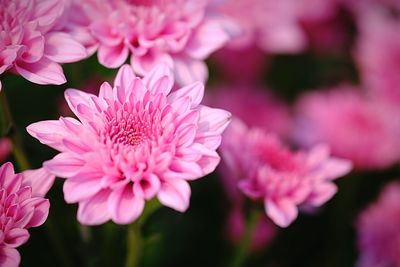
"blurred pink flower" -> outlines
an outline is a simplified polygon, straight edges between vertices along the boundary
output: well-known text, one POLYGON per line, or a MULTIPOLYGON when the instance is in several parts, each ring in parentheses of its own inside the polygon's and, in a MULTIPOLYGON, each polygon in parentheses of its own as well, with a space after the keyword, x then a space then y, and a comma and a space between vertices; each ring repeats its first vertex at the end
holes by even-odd
POLYGON ((66 99, 71 109, 80 120, 62 117, 58 120, 37 122, 28 127, 28 132, 43 143, 61 152, 51 160, 44 163, 44 167, 55 175, 67 178, 64 184, 64 198, 69 203, 79 203, 78 219, 81 223, 91 225, 102 224, 110 219, 119 224, 127 224, 133 222, 143 211, 145 200, 149 200, 156 196, 162 204, 182 212, 188 209, 191 191, 188 182, 204 176, 212 172, 221 160, 215 150, 220 146, 222 133, 230 121, 230 114, 226 111, 201 105, 205 86, 198 82, 170 93, 173 83, 173 76, 167 65, 161 64, 148 73, 143 79, 135 77, 132 68, 126 65, 119 70, 113 88, 106 82, 102 85, 98 96, 71 89, 65 92, 66 99))
POLYGON ((357 264, 358 267, 382 267, 391 266, 396 267, 400 266, 400 233, 399 229, 400 221, 400 182, 392 182, 385 187, 381 193, 379 199, 362 212, 358 219, 356 224, 358 235, 358 246, 360 253, 360 257, 357 264))
POLYGON ((333 5, 332 1, 319 1, 322 2, 331 2, 332 7, 329 11, 324 13, 324 16, 310 17, 305 16, 301 21, 301 24, 307 36, 310 48, 317 52, 326 53, 342 53, 352 45, 352 36, 349 30, 349 26, 351 26, 351 16, 346 12, 344 8, 339 8, 339 4, 333 5))
POLYGON ((360 33, 358 36, 355 52, 356 59, 361 73, 362 80, 367 89, 375 96, 380 97, 393 102, 398 106, 400 103, 400 32, 400 20, 391 19, 381 14, 373 13, 368 13, 371 15, 359 18, 359 28, 360 33))
POLYGON ((294 53, 302 51, 306 48, 307 42, 304 33, 299 25, 298 16, 294 1, 254 0, 228 0, 224 1, 217 1, 214 8, 219 12, 234 20, 240 27, 239 31, 236 33, 237 37, 229 44, 238 49, 255 44, 265 51, 272 53, 294 53))
POLYGON ((45 192, 44 192, 40 182, 37 182, 36 171, 31 171, 27 173, 15 174, 12 163, 6 163, 0 166, 0 247, 0 265, 9 267, 18 266, 20 262, 20 253, 15 249, 28 241, 29 235, 28 228, 35 227, 42 225, 47 218, 50 205, 49 201, 43 197, 45 192))
POLYGON ((352 164, 348 161, 329 157, 329 149, 323 145, 316 146, 308 152, 294 152, 288 149, 274 133, 264 131, 259 128, 248 129, 240 120, 234 120, 225 132, 221 150, 224 161, 233 175, 232 179, 237 179, 239 187, 244 194, 254 200, 263 202, 265 206, 265 212, 277 226, 286 227, 296 219, 299 206, 309 206, 316 207, 320 206, 330 199, 337 191, 336 185, 331 181, 348 173, 352 164))
POLYGON ((12 148, 10 141, 6 138, 0 138, 0 163, 2 163, 7 159, 12 148))
POLYGON ((208 0, 151 0, 147 1, 111 0, 102 1, 88 0, 82 7, 86 15, 90 20, 90 29, 93 36, 98 41, 98 59, 101 64, 109 68, 116 68, 124 64, 130 54, 130 63, 137 74, 144 75, 157 64, 162 62, 167 64, 174 70, 177 83, 184 84, 206 80, 208 73, 204 60, 213 52, 224 45, 228 41, 229 37, 225 20, 207 12, 208 0))
POLYGON ((249 85, 225 85, 216 87, 211 91, 206 91, 206 100, 209 105, 224 109, 230 112, 251 127, 256 126, 276 133, 283 137, 288 137, 292 129, 292 120, 289 107, 286 105, 265 88, 259 86, 249 85))
POLYGON ((217 72, 221 72, 222 78, 232 84, 246 84, 258 82, 262 82, 262 80, 269 64, 269 58, 264 52, 257 47, 253 45, 241 49, 237 49, 229 47, 225 47, 219 50, 210 57, 215 63, 217 68, 217 72))
POLYGON ((317 0, 282 0, 278 1, 272 0, 215 0, 213 7, 218 12, 228 17, 240 26, 235 31, 236 38, 230 42, 230 46, 240 49, 250 46, 256 45, 266 52, 271 53, 296 53, 304 51, 308 45, 307 37, 300 23, 302 20, 313 21, 323 20, 327 17, 331 16, 335 11, 334 5, 336 1, 328 0, 323 1, 317 0))
POLYGON ((74 62, 85 58, 87 55, 85 48, 71 37, 72 36, 60 30, 60 21, 62 18, 64 10, 64 0, 25 0, 21 1, 13 0, 0 0, 0 75, 6 71, 10 71, 18 74, 30 81, 39 84, 61 84, 66 82, 60 63, 74 62))
POLYGON ((383 169, 389 167, 400 160, 400 151, 398 148, 400 145, 400 113, 398 108, 392 108, 392 106, 374 99, 368 98, 359 89, 351 86, 344 85, 325 92, 315 92, 307 93, 297 102, 296 128, 295 133, 297 141, 304 146, 308 147, 321 142, 325 142, 329 144, 332 150, 333 155, 351 160, 355 168, 362 169, 383 169))

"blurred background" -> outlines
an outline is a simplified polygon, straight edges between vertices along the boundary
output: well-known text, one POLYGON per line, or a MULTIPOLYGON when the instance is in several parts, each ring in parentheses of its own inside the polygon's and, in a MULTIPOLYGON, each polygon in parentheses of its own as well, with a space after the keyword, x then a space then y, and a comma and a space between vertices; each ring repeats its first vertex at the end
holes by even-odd
MULTIPOLYGON (((265 217, 252 243, 251 252, 244 266, 283 267, 296 266, 319 267, 356 266, 374 266, 359 263, 368 246, 359 240, 369 226, 361 227, 360 214, 377 201, 386 186, 399 181, 400 171, 400 0, 366 0, 352 1, 340 0, 262 1, 229 0, 216 2, 214 8, 242 25, 246 31, 207 59, 209 70, 205 101, 208 105, 226 109, 249 125, 277 133, 292 149, 306 149, 320 142, 329 143, 334 156, 351 160, 355 168, 350 174, 337 180, 338 193, 321 208, 303 211, 295 222, 286 228, 279 228, 265 217)), ((144 227, 145 241, 139 267, 226 266, 233 254, 243 232, 246 209, 237 209, 229 194, 223 172, 220 167, 212 174, 191 184, 192 192, 190 209, 184 215, 164 207, 150 216, 144 227)), ((23 258, 21 266, 123 266, 126 252, 126 227, 109 223, 96 227, 81 226, 75 219, 77 206, 64 203, 62 191, 63 179, 58 179, 48 195, 51 202, 50 216, 44 227, 31 229, 30 241, 19 249, 23 258)), ((60 86, 39 86, 13 75, 7 75, 2 80, 16 127, 33 167, 38 167, 57 153, 41 144, 26 133, 25 127, 33 122, 45 119, 56 119, 60 116, 72 116, 63 98, 64 90, 71 87, 97 94, 100 83, 113 80, 116 71, 102 67, 94 55, 87 60, 63 66, 68 82, 60 86)), ((400 223, 400 192, 396 192, 398 203, 389 210, 397 210, 397 215, 385 218, 385 213, 378 215, 382 221, 372 218, 372 227, 390 229, 379 237, 372 235, 368 242, 374 242, 377 248, 400 252, 400 228, 392 226, 400 223)), ((400 266, 400 255, 390 263, 381 266, 400 266)), ((243 206, 249 205, 245 199, 243 206)), ((10 154, 7 159, 14 160, 10 154)))

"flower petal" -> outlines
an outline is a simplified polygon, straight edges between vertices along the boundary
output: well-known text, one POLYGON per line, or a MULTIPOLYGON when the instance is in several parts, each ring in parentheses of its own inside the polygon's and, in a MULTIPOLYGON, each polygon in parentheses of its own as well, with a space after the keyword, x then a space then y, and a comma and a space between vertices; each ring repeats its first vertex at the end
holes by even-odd
POLYGON ((42 57, 42 59, 34 63, 18 62, 15 66, 16 71, 22 76, 28 80, 34 83, 41 84, 52 84, 59 85, 65 83, 66 79, 63 73, 63 71, 60 65, 52 61, 45 57, 42 57))
POLYGON ((74 62, 78 61, 87 57, 87 53, 85 48, 81 44, 76 41, 68 34, 60 32, 54 32, 46 35, 45 52, 45 56, 52 61, 59 63, 65 63, 74 62))
POLYGON ((85 225, 99 225, 104 223, 111 218, 108 208, 108 199, 110 194, 110 190, 102 190, 88 200, 79 202, 78 212, 77 217, 79 222, 85 225))
POLYGON ((32 189, 32 195, 35 196, 40 196, 44 197, 50 189, 54 183, 55 179, 55 176, 51 174, 46 170, 43 168, 38 168, 40 169, 31 170, 27 170, 22 173, 23 175, 23 184, 26 185, 30 186, 32 189))
POLYGON ((191 190, 189 185, 186 181, 178 179, 170 179, 170 180, 163 182, 161 186, 160 190, 157 196, 160 202, 164 205, 181 212, 185 212, 188 209, 190 201, 191 190))
POLYGON ((136 220, 142 213, 145 203, 144 199, 134 195, 132 186, 128 184, 118 189, 113 191, 110 196, 108 208, 111 211, 112 219, 115 223, 122 224, 129 224, 136 220))

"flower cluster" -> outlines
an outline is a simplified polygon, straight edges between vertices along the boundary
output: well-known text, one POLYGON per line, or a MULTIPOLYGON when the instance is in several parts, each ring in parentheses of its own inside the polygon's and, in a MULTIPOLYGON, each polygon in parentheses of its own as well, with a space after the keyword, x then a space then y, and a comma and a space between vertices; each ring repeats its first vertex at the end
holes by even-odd
POLYGON ((65 200, 69 203, 79 203, 78 220, 85 224, 101 224, 111 219, 116 223, 125 224, 133 222, 142 212, 146 201, 156 196, 162 204, 182 212, 189 207, 190 189, 188 181, 200 178, 212 172, 218 164, 220 159, 216 151, 221 141, 221 134, 229 122, 230 114, 223 110, 210 108, 199 104, 203 98, 204 88, 201 83, 195 83, 170 93, 174 82, 172 74, 167 65, 159 65, 142 79, 135 76, 131 67, 125 65, 119 70, 113 88, 106 82, 102 85, 98 96, 71 89, 66 91, 65 96, 70 108, 80 120, 62 117, 58 120, 38 122, 28 126, 28 132, 43 143, 61 152, 51 160, 44 163, 46 169, 58 176, 67 178, 64 185, 65 200))
MULTIPOLYGON (((206 12, 209 4, 209 0, 180 0, 164 1, 160 0, 138 1, 115 0, 97 1, 85 1, 85 4, 80 6, 80 2, 73 0, 76 9, 80 7, 80 12, 86 19, 82 24, 75 24, 78 29, 89 31, 97 48, 98 59, 101 64, 109 68, 119 68, 130 57, 130 62, 136 74, 145 75, 156 65, 160 63, 168 64, 174 71, 176 79, 180 84, 188 84, 197 81, 205 81, 208 73, 204 60, 213 52, 224 45, 230 38, 228 27, 229 22, 216 14, 210 14, 206 12)), ((91 41, 89 46, 93 46, 91 41)))

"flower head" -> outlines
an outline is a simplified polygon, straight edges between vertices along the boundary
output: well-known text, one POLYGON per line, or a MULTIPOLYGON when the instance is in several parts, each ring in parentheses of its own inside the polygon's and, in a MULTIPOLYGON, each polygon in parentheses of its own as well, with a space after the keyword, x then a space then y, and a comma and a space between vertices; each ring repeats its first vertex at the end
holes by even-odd
POLYGON ((78 220, 85 224, 100 224, 110 220, 120 224, 131 223, 141 214, 146 201, 156 196, 162 204, 183 212, 189 207, 190 189, 188 181, 202 177, 215 169, 220 159, 216 151, 221 141, 221 134, 229 122, 230 114, 224 110, 214 109, 200 105, 204 88, 201 83, 195 83, 170 93, 173 83, 173 77, 168 66, 160 64, 142 79, 135 77, 132 68, 126 65, 119 70, 113 88, 107 83, 103 83, 98 96, 71 89, 65 91, 65 97, 70 108, 80 120, 62 117, 58 120, 34 123, 28 127, 28 132, 42 142, 62 152, 55 157, 44 163, 44 167, 58 176, 67 178, 64 184, 64 196, 68 203, 79 203, 78 220))
POLYGON ((299 101, 297 105, 297 120, 296 138, 300 144, 308 147, 321 142, 328 143, 332 149, 332 153, 336 156, 351 160, 356 168, 361 169, 383 169, 389 167, 400 160, 399 144, 400 122, 399 109, 378 100, 369 98, 361 93, 358 88, 347 86, 341 86, 325 92, 315 92, 304 95, 299 101))
POLYGON ((155 65, 164 62, 174 69, 177 81, 181 84, 187 84, 196 81, 205 81, 208 73, 204 60, 213 52, 222 46, 229 38, 222 19, 207 13, 208 0, 151 0, 147 1, 113 0, 99 1, 91 0, 86 2, 82 7, 84 13, 89 19, 88 27, 93 37, 98 41, 98 59, 101 64, 110 68, 120 67, 127 59, 129 55, 131 64, 135 72, 141 75, 148 73, 155 65))
POLYGON ((33 170, 19 174, 15 174, 11 163, 6 163, 0 166, 0 265, 10 267, 19 265, 20 261, 20 253, 15 249, 28 241, 29 237, 28 228, 35 227, 42 225, 47 218, 50 204, 48 200, 43 197, 49 188, 42 187, 41 181, 52 181, 52 176, 47 174, 43 169, 33 170))
POLYGON ((85 48, 73 39, 71 35, 60 31, 60 25, 64 12, 64 0, 0 0, 0 75, 7 70, 18 74, 30 81, 39 84, 61 84, 66 81, 61 67, 59 63, 63 63, 74 62, 82 59, 87 56, 85 48))
POLYGON ((400 185, 398 182, 394 182, 387 185, 381 193, 379 199, 364 210, 359 217, 356 224, 358 233, 358 246, 360 253, 360 257, 357 266, 362 267, 391 266, 400 266, 400 260, 399 256, 400 250, 400 234, 399 230, 400 218, 400 185))
POLYGON ((308 152, 294 152, 288 149, 281 141, 277 135, 255 128, 249 129, 240 121, 234 120, 226 131, 221 149, 224 161, 233 175, 232 179, 238 179, 238 186, 245 195, 257 201, 262 201, 265 206, 265 212, 276 224, 282 227, 286 227, 296 219, 299 205, 319 207, 336 193, 336 187, 332 180, 348 173, 351 168, 351 162, 329 157, 329 150, 325 145, 316 146, 308 152))

